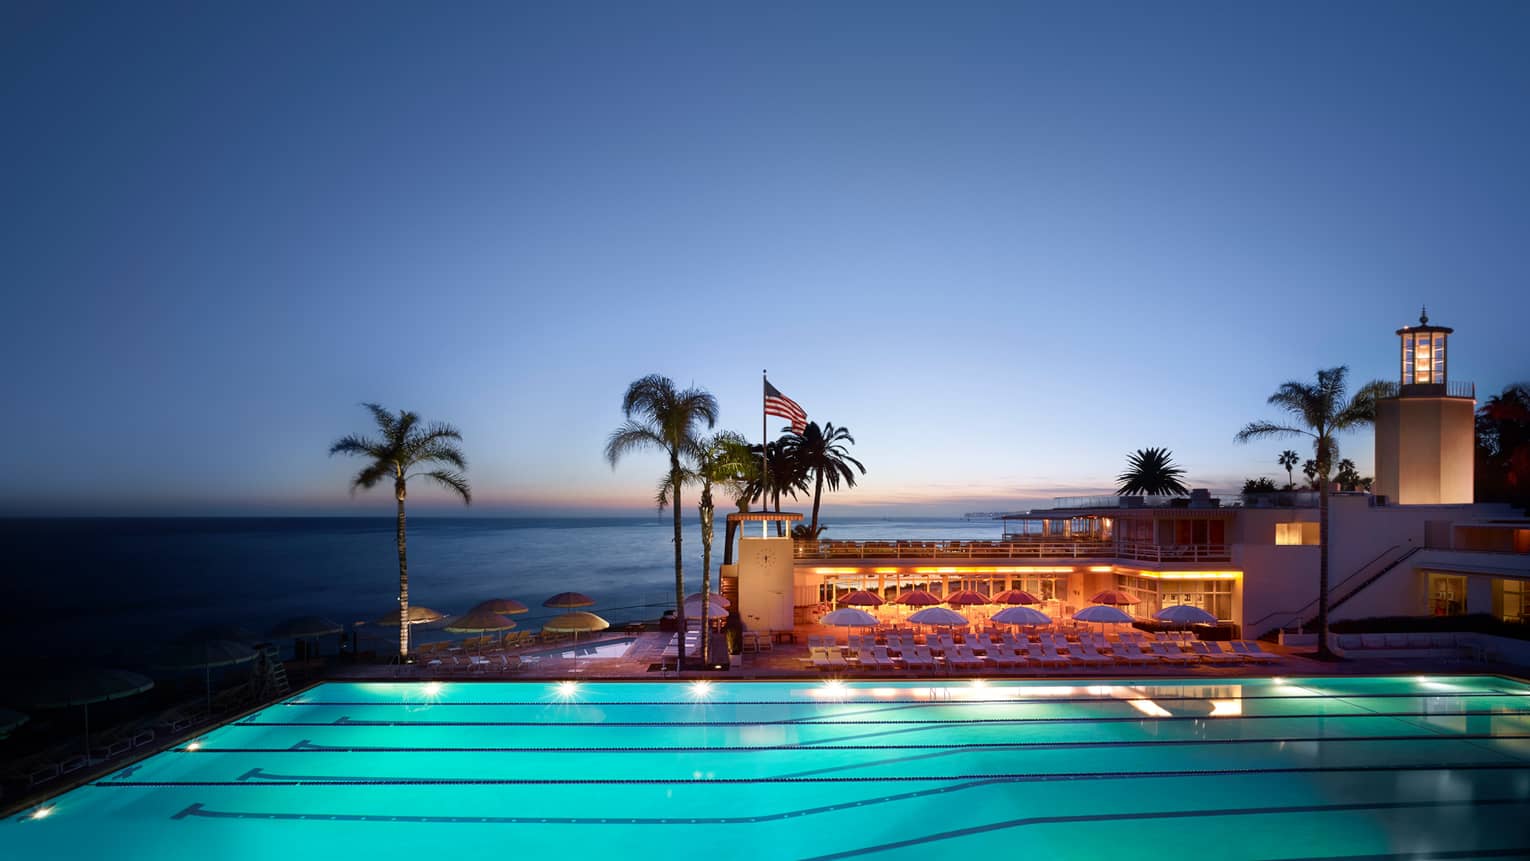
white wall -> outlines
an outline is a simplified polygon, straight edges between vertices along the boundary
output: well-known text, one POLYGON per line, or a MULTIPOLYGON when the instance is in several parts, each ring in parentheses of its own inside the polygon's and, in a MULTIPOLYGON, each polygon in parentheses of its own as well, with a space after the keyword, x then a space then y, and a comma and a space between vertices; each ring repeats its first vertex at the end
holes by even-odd
POLYGON ((793 628, 793 546, 791 537, 745 537, 741 538, 738 561, 739 611, 745 627, 752 630, 789 630, 793 628))

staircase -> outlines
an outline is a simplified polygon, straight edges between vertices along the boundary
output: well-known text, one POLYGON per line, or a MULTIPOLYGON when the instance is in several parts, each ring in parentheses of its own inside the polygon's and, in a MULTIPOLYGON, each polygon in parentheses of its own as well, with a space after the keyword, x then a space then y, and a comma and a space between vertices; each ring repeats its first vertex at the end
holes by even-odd
POLYGON ((278 647, 273 644, 263 644, 259 649, 252 683, 257 700, 263 702, 290 693, 290 684, 284 663, 281 661, 278 647))
MULTIPOLYGON (((1398 550, 1402 545, 1394 545, 1366 563, 1335 585, 1330 586, 1330 601, 1329 608, 1331 612, 1377 581, 1424 548, 1420 545, 1411 546, 1406 551, 1377 568, 1373 568, 1394 551, 1398 550), (1358 583, 1338 597, 1333 599, 1334 594, 1357 578, 1361 578, 1358 583)), ((1273 619, 1288 618, 1296 620, 1269 629, 1260 634, 1260 638, 1272 638, 1284 630, 1291 630, 1312 625, 1316 620, 1316 608, 1319 601, 1315 599, 1299 609, 1268 614, 1247 627, 1253 630, 1258 630, 1273 619)))

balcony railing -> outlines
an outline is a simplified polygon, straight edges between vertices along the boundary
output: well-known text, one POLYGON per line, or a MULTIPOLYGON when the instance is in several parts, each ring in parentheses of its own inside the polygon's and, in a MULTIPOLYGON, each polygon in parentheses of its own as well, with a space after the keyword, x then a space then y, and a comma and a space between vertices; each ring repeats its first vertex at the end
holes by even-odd
POLYGON ((799 540, 794 543, 794 558, 804 560, 866 559, 1042 559, 1053 558, 1119 560, 1180 563, 1225 562, 1232 558, 1228 545, 1160 545, 1115 541, 1037 539, 1000 541, 933 539, 888 541, 866 540, 799 540))
POLYGON ((1413 397, 1443 397, 1471 399, 1475 397, 1474 383, 1470 381, 1448 380, 1444 383, 1415 383, 1403 385, 1390 381, 1384 382, 1377 393, 1379 397, 1394 398, 1402 396, 1413 397))

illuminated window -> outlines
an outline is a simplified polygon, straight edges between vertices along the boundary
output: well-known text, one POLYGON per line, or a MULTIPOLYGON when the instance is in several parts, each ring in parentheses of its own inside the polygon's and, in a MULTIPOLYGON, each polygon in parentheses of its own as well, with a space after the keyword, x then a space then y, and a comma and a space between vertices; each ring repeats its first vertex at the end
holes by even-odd
POLYGON ((1290 523, 1276 523, 1275 528, 1275 545, 1319 545, 1319 524, 1312 522, 1292 522, 1290 523))

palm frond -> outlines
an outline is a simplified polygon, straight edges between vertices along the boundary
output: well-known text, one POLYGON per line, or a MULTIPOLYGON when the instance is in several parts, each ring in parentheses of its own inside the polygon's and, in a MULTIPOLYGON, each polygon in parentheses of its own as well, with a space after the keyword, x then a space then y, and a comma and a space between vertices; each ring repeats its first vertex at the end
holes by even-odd
POLYGON ((386 448, 384 444, 370 438, 358 435, 348 435, 334 442, 329 449, 330 456, 337 454, 361 454, 376 458, 386 457, 386 448))
POLYGON ((465 504, 471 504, 472 496, 469 484, 465 476, 459 472, 441 469, 416 474, 450 490, 459 495, 465 504))
POLYGON ((649 448, 667 450, 666 441, 651 428, 637 421, 629 420, 609 435, 604 451, 606 459, 614 469, 622 455, 649 448))
POLYGON ((1248 424, 1235 435, 1234 442, 1245 443, 1251 440, 1277 436, 1299 435, 1314 436, 1311 432, 1296 427, 1281 425, 1266 421, 1256 421, 1248 424))
POLYGON ((391 475, 396 475, 396 471, 387 463, 380 461, 376 461, 363 468, 352 481, 350 491, 353 496, 359 490, 364 490, 373 488, 383 479, 391 475))
POLYGON ((397 426, 397 419, 392 413, 377 403, 366 402, 362 406, 371 413, 378 428, 387 437, 392 437, 395 433, 397 426))

